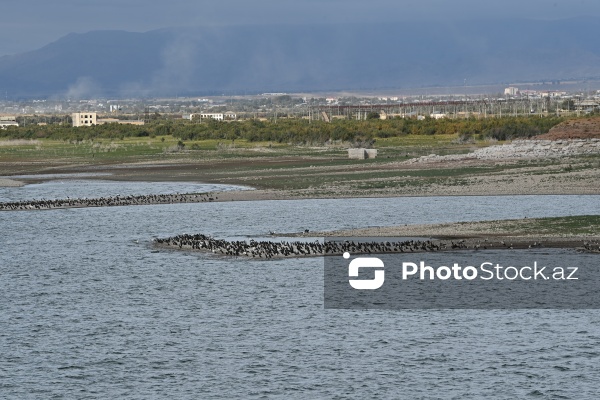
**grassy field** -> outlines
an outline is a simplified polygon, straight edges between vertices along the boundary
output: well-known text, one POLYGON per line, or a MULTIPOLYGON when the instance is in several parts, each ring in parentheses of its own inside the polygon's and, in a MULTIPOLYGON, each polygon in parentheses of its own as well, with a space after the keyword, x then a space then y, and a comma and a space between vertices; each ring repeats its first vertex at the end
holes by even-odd
POLYGON ((528 238, 574 238, 579 237, 600 238, 600 215, 585 215, 583 216, 551 217, 547 218, 531 218, 504 220, 466 222, 420 225, 410 225, 390 227, 362 228, 346 231, 324 232, 324 236, 348 236, 371 237, 391 236, 412 237, 428 237, 448 239, 469 238, 513 238, 517 237, 528 238))
MULTIPOLYGON (((87 164, 94 165, 145 162, 202 162, 208 160, 229 160, 233 159, 250 160, 260 158, 299 158, 296 164, 288 167, 300 167, 311 163, 311 159, 318 164, 328 163, 332 165, 354 163, 347 159, 346 145, 336 145, 324 147, 296 146, 273 142, 252 142, 242 139, 232 141, 206 140, 181 142, 171 136, 94 140, 86 140, 78 142, 69 142, 46 139, 28 140, 0 140, 0 174, 9 175, 17 163, 20 170, 29 169, 32 173, 43 163, 51 167, 87 164), (31 163, 31 168, 26 167, 31 163)), ((403 137, 378 139, 379 158, 374 160, 364 160, 364 164, 377 163, 393 160, 403 160, 416 156, 428 154, 435 149, 440 154, 467 152, 472 147, 452 143, 456 135, 421 136, 407 135, 403 137)))
MULTIPOLYGON (((365 160, 349 160, 346 145, 314 147, 265 142, 202 140, 182 143, 170 136, 70 142, 43 139, 33 140, 0 141, 0 176, 27 174, 86 172, 110 172, 103 179, 134 181, 188 181, 237 184, 284 193, 286 198, 424 195, 465 195, 565 193, 588 193, 600 177, 600 155, 592 155, 561 158, 510 160, 505 162, 473 160, 424 164, 403 162, 409 159, 428 154, 458 154, 496 143, 481 141, 473 143, 460 143, 455 135, 408 135, 377 140, 378 158, 365 160)), ((599 235, 600 216, 586 216, 456 224, 446 228, 449 234, 482 235, 599 235)), ((440 226, 430 232, 425 235, 440 234, 440 226)))
MULTIPOLYGON (((132 162, 158 157, 187 158, 197 158, 205 156, 216 158, 238 157, 242 155, 249 157, 281 155, 313 155, 326 152, 345 157, 347 145, 342 144, 324 147, 300 146, 274 142, 250 142, 244 139, 232 141, 210 139, 204 140, 193 140, 182 142, 171 136, 158 136, 153 138, 147 137, 128 137, 121 139, 86 140, 78 142, 70 142, 47 139, 25 140, 0 140, 0 155, 3 161, 26 161, 32 158, 49 160, 76 159, 88 161, 132 162), (183 143, 184 147, 177 147, 178 143, 183 143)), ((450 152, 462 152, 474 147, 452 143, 458 135, 406 135, 401 137, 377 139, 376 146, 384 156, 396 156, 404 152, 412 152, 418 154, 424 154, 429 150, 435 149, 450 152)))
POLYGON ((0 176, 57 172, 110 171, 113 175, 111 179, 136 180, 183 180, 246 185, 261 189, 296 191, 298 196, 306 196, 301 191, 311 190, 315 196, 333 196, 342 193, 362 195, 413 191, 417 195, 420 190, 432 187, 467 187, 477 185, 484 181, 508 183, 536 176, 553 180, 560 179, 571 182, 588 177, 574 174, 600 170, 600 158, 596 156, 583 156, 570 159, 566 165, 563 159, 522 160, 501 163, 489 162, 456 162, 426 165, 408 165, 401 162, 423 155, 465 153, 480 147, 499 143, 484 141, 460 143, 457 135, 405 135, 397 137, 377 139, 378 158, 365 160, 350 160, 347 156, 347 143, 319 147, 301 146, 269 142, 252 142, 242 139, 233 141, 206 140, 181 142, 171 136, 93 140, 70 142, 45 139, 32 140, 0 141, 0 176))
POLYGON ((546 218, 538 218, 514 220, 494 221, 486 221, 471 223, 465 223, 462 225, 468 225, 468 229, 478 233, 492 233, 498 236, 508 235, 525 236, 535 235, 544 236, 600 236, 600 215, 586 215, 584 216, 577 216, 546 218))

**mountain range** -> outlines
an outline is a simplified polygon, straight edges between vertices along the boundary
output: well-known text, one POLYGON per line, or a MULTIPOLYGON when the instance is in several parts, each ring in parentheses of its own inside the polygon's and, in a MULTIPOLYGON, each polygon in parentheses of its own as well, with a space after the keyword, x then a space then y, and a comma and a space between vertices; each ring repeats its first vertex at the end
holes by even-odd
POLYGON ((79 34, 70 34, 37 50, 0 57, 0 90, 15 98, 38 97, 84 98, 105 96, 130 97, 232 93, 402 88, 502 83, 526 81, 600 78, 600 43, 595 36, 600 20, 591 17, 554 21, 516 19, 452 22, 420 22, 376 24, 284 25, 170 28, 141 33, 121 31, 95 31, 79 34))

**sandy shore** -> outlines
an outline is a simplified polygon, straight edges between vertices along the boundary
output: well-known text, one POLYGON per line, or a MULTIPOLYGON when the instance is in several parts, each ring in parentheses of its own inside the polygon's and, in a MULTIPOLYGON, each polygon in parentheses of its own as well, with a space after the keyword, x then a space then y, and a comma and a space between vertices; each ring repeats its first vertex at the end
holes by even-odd
MULTIPOLYGON (((396 236, 403 237, 424 237, 441 239, 446 238, 527 238, 543 240, 564 239, 565 235, 561 233, 552 232, 550 228, 545 229, 539 228, 537 222, 548 221, 544 219, 520 219, 518 220, 508 220, 463 222, 439 224, 423 224, 399 226, 358 228, 356 229, 311 233, 318 236, 329 237, 392 237, 396 236), (525 228, 528 224, 532 226, 530 230, 525 228)), ((575 237, 600 239, 600 226, 591 229, 584 235, 575 236, 575 237)), ((301 232, 289 236, 302 236, 301 232)))
MULTIPOLYGON (((596 253, 600 252, 600 227, 597 223, 597 217, 581 216, 583 217, 572 217, 484 221, 413 225, 382 227, 373 227, 321 232, 310 232, 311 236, 330 238, 371 238, 375 240, 395 240, 392 238, 419 238, 437 243, 457 242, 461 241, 465 249, 479 250, 494 249, 525 249, 545 247, 552 248, 574 248, 596 253), (568 229, 568 224, 579 226, 568 229)), ((292 233, 280 235, 286 237, 304 237, 305 233, 292 233)))
POLYGON ((23 182, 11 179, 4 178, 0 178, 0 187, 20 187, 25 185, 25 183, 23 182))

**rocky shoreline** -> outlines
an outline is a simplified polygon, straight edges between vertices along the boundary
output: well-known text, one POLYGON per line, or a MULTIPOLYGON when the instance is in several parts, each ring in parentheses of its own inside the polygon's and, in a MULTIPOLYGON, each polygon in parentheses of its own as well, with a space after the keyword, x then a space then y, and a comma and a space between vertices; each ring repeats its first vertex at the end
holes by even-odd
POLYGON ((222 239, 216 239, 204 234, 184 234, 171 237, 154 239, 153 243, 155 247, 160 248, 189 251, 195 251, 224 256, 265 259, 299 257, 309 257, 341 255, 348 253, 353 255, 368 254, 386 254, 436 252, 467 250, 476 251, 483 250, 502 250, 544 248, 571 248, 587 252, 600 253, 600 241, 583 238, 556 238, 540 241, 530 238, 508 238, 462 239, 446 240, 442 239, 420 240, 396 238, 366 239, 348 237, 344 238, 326 239, 322 242, 316 241, 309 242, 303 241, 274 241, 266 240, 230 241, 222 239))
POLYGON ((515 140, 510 143, 486 147, 478 149, 466 154, 440 155, 432 154, 412 159, 405 162, 409 164, 442 161, 459 161, 471 159, 486 160, 499 160, 514 159, 537 158, 553 158, 568 157, 600 153, 600 139, 593 138, 591 139, 549 140, 515 140))
POLYGON ((111 196, 96 198, 73 198, 46 200, 45 199, 0 203, 0 211, 16 211, 39 210, 46 210, 72 208, 101 207, 144 205, 170 204, 207 202, 218 201, 218 196, 212 193, 192 193, 190 194, 169 194, 147 195, 111 196))

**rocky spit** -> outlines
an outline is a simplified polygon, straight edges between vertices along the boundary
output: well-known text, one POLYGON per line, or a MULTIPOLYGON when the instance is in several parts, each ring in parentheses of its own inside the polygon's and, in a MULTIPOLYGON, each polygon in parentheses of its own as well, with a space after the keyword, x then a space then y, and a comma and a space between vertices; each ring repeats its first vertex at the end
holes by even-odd
POLYGON ((506 144, 500 145, 496 145, 478 149, 470 153, 464 154, 447 155, 443 156, 432 154, 409 160, 405 163, 416 163, 446 161, 458 161, 470 159, 489 160, 514 159, 555 158, 575 156, 590 154, 600 154, 600 139, 593 138, 594 139, 550 140, 516 140, 506 144))
POLYGON ((154 239, 154 246, 161 248, 203 252, 226 256, 266 259, 293 257, 342 255, 347 252, 353 255, 436 252, 441 251, 503 249, 517 249, 551 247, 555 248, 574 247, 581 251, 594 252, 600 252, 600 243, 593 241, 551 241, 547 243, 530 239, 509 240, 493 239, 422 240, 393 241, 388 240, 374 241, 362 241, 358 238, 354 239, 326 241, 322 243, 318 241, 309 242, 299 241, 257 241, 253 239, 246 241, 230 241, 222 239, 216 239, 204 234, 183 234, 171 237, 154 239))
POLYGON ((0 203, 0 211, 44 210, 63 208, 102 207, 140 205, 171 204, 207 202, 217 201, 218 197, 213 194, 208 194, 163 194, 145 195, 111 196, 96 198, 72 198, 47 200, 43 199, 12 202, 4 202, 0 203))
POLYGON ((156 246, 186 250, 194 250, 212 253, 219 255, 268 259, 273 258, 311 256, 341 255, 347 252, 353 254, 421 252, 444 250, 448 247, 455 249, 466 249, 467 245, 465 240, 448 243, 429 241, 416 241, 412 240, 402 241, 361 242, 357 240, 329 241, 322 243, 318 241, 309 242, 303 241, 258 241, 251 239, 247 241, 229 241, 221 239, 216 239, 204 234, 184 234, 163 239, 159 238, 153 240, 156 246))

